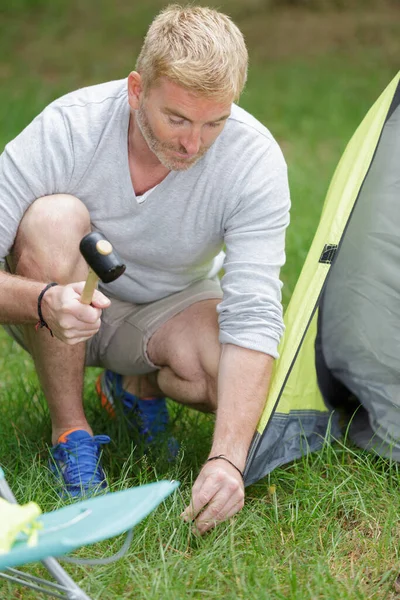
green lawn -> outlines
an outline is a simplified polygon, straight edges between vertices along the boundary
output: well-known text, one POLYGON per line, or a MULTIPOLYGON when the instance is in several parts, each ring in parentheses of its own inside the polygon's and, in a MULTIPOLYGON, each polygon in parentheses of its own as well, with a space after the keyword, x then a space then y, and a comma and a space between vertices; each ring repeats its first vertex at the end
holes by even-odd
MULTIPOLYGON (((123 422, 108 422, 98 407, 93 387, 96 371, 87 372, 85 399, 88 414, 96 432, 109 433, 113 440, 103 457, 114 490, 164 478, 180 479, 180 490, 137 527, 130 553, 116 565, 98 567, 66 567, 93 598, 118 599, 236 598, 310 600, 397 598, 394 583, 400 570, 399 475, 398 469, 343 442, 272 473, 268 478, 248 488, 246 506, 238 516, 199 540, 178 517, 189 497, 191 484, 208 450, 213 427, 212 419, 172 405, 175 418, 172 430, 183 446, 177 464, 169 465, 161 456, 150 461, 135 450, 123 422)), ((328 184, 341 153, 362 117, 399 69, 400 39, 400 11, 384 7, 354 11, 268 10, 263 0, 228 0, 213 4, 230 13, 245 32, 252 60, 248 86, 240 104, 264 122, 280 142, 288 163, 293 205, 291 225, 287 237, 287 263, 283 271, 285 306, 291 294, 314 233, 328 184)), ((154 0, 145 2, 109 1, 19 0, 0 10, 0 148, 14 136, 52 99, 76 87, 123 77, 132 69, 141 38, 157 8, 167 3, 154 0)), ((62 505, 46 466, 50 427, 47 409, 30 360, 4 333, 0 333, 0 460, 19 502, 35 499, 46 511, 62 505)), ((37 599, 37 594, 0 583, 0 598, 37 599)), ((122 539, 80 551, 81 556, 112 554, 122 539)), ((31 573, 42 573, 41 567, 30 567, 31 573)))

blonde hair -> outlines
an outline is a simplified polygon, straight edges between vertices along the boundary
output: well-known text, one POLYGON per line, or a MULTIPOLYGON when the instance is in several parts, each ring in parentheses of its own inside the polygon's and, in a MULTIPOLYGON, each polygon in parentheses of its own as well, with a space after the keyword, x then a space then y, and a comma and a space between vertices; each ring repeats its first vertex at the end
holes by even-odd
POLYGON ((247 78, 248 55, 243 35, 228 16, 210 8, 197 6, 181 6, 173 3, 160 12, 150 25, 135 67, 141 75, 145 94, 163 76, 199 95, 224 101, 228 98, 237 101, 243 89, 247 78))

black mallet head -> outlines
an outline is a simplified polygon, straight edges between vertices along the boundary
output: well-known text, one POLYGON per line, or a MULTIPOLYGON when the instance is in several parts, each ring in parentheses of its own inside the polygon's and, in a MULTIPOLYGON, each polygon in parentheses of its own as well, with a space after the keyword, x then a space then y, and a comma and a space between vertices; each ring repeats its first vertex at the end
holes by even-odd
POLYGON ((111 244, 104 237, 100 232, 91 232, 82 238, 80 245, 80 251, 90 268, 89 273, 81 299, 84 304, 90 304, 93 294, 95 288, 99 279, 105 283, 110 283, 115 280, 124 273, 126 266, 122 261, 118 255, 113 249, 111 244))

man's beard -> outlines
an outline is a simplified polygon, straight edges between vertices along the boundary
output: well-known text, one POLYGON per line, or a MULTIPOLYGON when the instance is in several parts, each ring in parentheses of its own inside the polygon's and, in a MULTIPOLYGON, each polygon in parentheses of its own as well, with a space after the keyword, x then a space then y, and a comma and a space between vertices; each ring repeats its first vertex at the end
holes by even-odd
POLYGON ((169 170, 179 171, 183 171, 188 169, 198 162, 207 151, 209 147, 201 147, 196 155, 189 159, 181 158, 171 155, 170 151, 186 154, 185 148, 181 146, 177 148, 172 143, 162 142, 155 136, 150 124, 142 102, 135 114, 136 118, 135 121, 138 126, 141 133, 149 148, 156 156, 162 165, 169 170))

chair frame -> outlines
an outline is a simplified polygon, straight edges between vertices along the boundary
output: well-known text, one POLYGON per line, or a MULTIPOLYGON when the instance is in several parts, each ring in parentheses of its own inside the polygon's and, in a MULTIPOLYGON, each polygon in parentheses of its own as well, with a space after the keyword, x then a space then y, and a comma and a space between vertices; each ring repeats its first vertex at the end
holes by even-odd
MULTIPOLYGON (((179 482, 162 480, 90 498, 84 498, 80 501, 50 512, 45 513, 39 518, 44 530, 38 533, 38 545, 29 546, 24 537, 19 537, 8 553, 0 555, 0 577, 11 582, 20 584, 53 597, 68 600, 92 600, 64 570, 55 557, 76 564, 104 565, 114 562, 124 556, 131 544, 133 533, 133 528, 147 516, 179 486, 179 482), (120 550, 111 557, 89 559, 71 558, 64 556, 77 549, 124 533, 128 534, 120 550), (57 583, 22 572, 14 567, 40 561, 57 583), (111 513, 113 518, 106 518, 111 513), (67 527, 68 533, 64 531, 67 527)), ((17 505, 16 499, 7 482, 3 471, 0 466, 0 497, 17 505)))
MULTIPOLYGON (((0 572, 0 577, 11 582, 23 585, 32 589, 57 598, 72 600, 92 600, 73 580, 66 572, 56 559, 51 556, 41 561, 44 566, 50 574, 57 582, 57 584, 47 580, 33 576, 13 568, 7 568, 4 572, 0 572)), ((18 503, 5 478, 3 471, 0 466, 0 496, 11 503, 18 503)))

